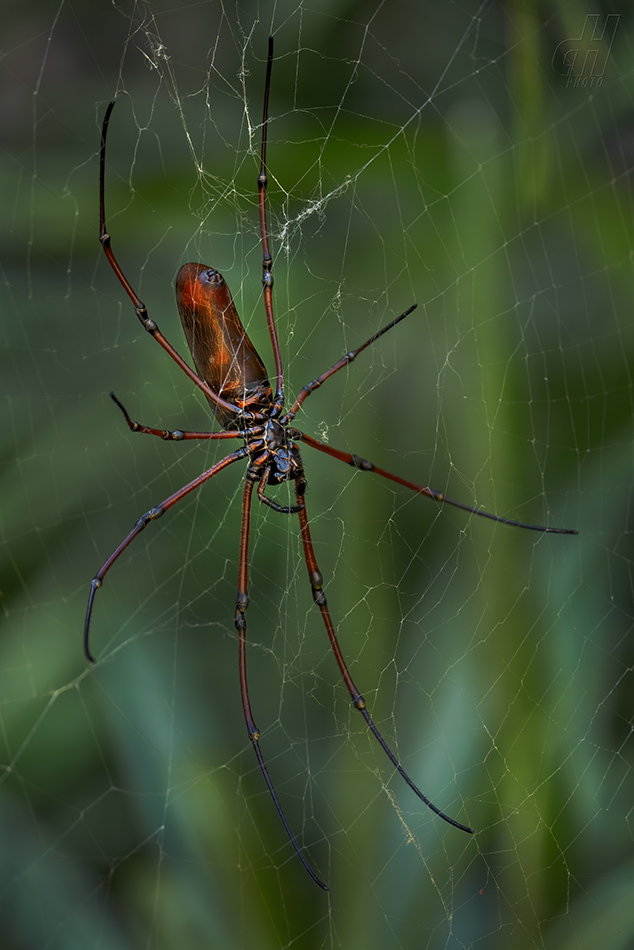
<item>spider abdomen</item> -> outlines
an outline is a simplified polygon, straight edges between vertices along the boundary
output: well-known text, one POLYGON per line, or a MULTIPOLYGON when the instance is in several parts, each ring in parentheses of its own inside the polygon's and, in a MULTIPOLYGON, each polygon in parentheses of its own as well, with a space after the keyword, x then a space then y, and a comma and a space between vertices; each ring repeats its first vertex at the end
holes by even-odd
POLYGON ((272 391, 264 364, 242 325, 226 281, 218 271, 202 263, 187 263, 180 268, 176 278, 176 300, 181 321, 197 372, 216 394, 236 406, 235 415, 209 400, 212 411, 223 428, 235 427, 242 411, 268 412, 272 403, 272 391))

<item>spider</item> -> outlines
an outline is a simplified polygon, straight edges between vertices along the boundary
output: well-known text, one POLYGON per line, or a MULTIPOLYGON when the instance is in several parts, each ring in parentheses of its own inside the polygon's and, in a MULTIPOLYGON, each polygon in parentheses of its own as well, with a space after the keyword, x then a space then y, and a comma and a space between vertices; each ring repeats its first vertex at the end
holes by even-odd
POLYGON ((266 158, 269 96, 273 57, 273 37, 269 38, 265 84, 259 174, 257 180, 260 229, 263 258, 263 299, 275 366, 274 392, 263 362, 244 330, 224 277, 213 268, 201 263, 185 263, 176 276, 176 300, 183 329, 196 369, 195 373, 162 334, 116 261, 105 219, 105 166, 107 133, 114 102, 109 103, 103 121, 100 152, 100 240, 110 266, 132 302, 142 325, 206 397, 222 431, 208 432, 157 429, 135 422, 112 392, 112 396, 131 431, 176 441, 241 439, 244 444, 143 515, 94 576, 91 585, 84 627, 84 650, 88 661, 95 662, 89 647, 89 630, 95 595, 113 564, 147 525, 232 464, 246 458, 248 462, 243 486, 235 624, 238 635, 239 677, 242 706, 248 735, 262 774, 287 835, 301 863, 315 883, 324 890, 329 889, 311 867, 295 837, 280 802, 261 751, 259 734, 250 704, 246 662, 250 512, 254 488, 259 501, 283 515, 297 515, 310 586, 344 683, 357 710, 396 770, 422 802, 447 823, 471 835, 474 830, 443 813, 413 782, 376 726, 350 674, 335 632, 311 538, 305 498, 307 484, 298 442, 361 470, 370 472, 431 499, 504 524, 543 532, 578 534, 575 530, 536 526, 510 520, 448 498, 443 493, 399 477, 358 456, 330 447, 291 425, 306 398, 417 308, 413 305, 303 388, 289 410, 284 411, 284 377, 272 302, 273 277, 267 225, 267 169, 266 158), (269 489, 288 481, 294 481, 295 505, 283 506, 268 494, 269 489))

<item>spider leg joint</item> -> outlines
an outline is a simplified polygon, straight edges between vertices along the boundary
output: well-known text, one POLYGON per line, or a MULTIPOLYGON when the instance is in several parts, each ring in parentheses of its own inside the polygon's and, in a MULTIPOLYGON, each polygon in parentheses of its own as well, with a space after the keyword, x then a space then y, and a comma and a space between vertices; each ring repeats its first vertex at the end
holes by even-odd
POLYGON ((151 509, 139 518, 135 525, 135 529, 142 530, 146 527, 149 522, 156 520, 164 514, 165 510, 162 506, 158 506, 151 509))
POLYGON ((350 465, 364 471, 373 471, 375 467, 373 463, 354 454, 350 455, 350 465))
POLYGON ((315 591, 320 591, 323 586, 323 576, 318 570, 314 570, 310 572, 310 582, 312 586, 315 591))

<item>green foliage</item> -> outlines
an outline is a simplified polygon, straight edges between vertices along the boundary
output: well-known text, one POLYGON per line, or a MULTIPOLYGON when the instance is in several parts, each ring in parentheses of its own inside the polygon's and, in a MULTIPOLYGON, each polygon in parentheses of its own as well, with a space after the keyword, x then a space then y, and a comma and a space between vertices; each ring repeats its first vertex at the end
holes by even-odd
POLYGON ((279 6, 271 23, 257 20, 255 5, 75 6, 12 12, 4 62, 10 114, 1 165, 2 419, 0 711, 0 816, 3 948, 249 947, 612 948, 631 946, 632 547, 628 521, 632 479, 632 206, 628 183, 631 82, 630 24, 621 16, 600 84, 564 70, 557 44, 585 36, 582 4, 563 4, 550 19, 520 0, 502 5, 380 6, 279 6), (250 687, 265 756, 292 826, 331 893, 320 894, 294 859, 248 744, 239 699, 234 614, 241 484, 236 465, 144 532, 107 577, 97 600, 92 638, 98 665, 86 668, 80 636, 90 579, 141 514, 223 456, 227 446, 171 444, 129 433, 108 394, 113 389, 135 419, 157 427, 203 429, 213 424, 204 401, 143 332, 97 243, 97 151, 104 104, 115 95, 107 171, 108 226, 123 269, 170 340, 185 353, 173 297, 173 277, 184 260, 205 260, 224 272, 252 340, 272 367, 261 296, 261 260, 255 187, 266 35, 276 33, 269 147, 270 211, 278 319, 290 402, 299 389, 416 300, 417 311, 308 400, 296 425, 336 446, 471 505, 533 523, 580 528, 579 538, 516 531, 430 502, 304 448, 311 530, 341 646, 376 721, 412 776, 440 808, 477 829, 472 839, 434 818, 391 771, 348 700, 308 586, 296 520, 254 505, 248 621, 250 687))

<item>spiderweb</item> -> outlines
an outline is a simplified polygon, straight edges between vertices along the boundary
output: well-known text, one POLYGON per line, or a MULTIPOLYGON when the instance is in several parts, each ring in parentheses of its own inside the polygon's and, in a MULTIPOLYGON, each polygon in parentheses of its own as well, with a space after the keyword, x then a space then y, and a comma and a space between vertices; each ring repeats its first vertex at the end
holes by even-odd
POLYGON ((212 0, 179 7, 162 3, 15 5, 3 27, 2 276, 3 441, 2 548, 0 875, 4 948, 238 947, 625 948, 634 944, 632 833, 632 399, 631 25, 618 5, 499 3, 241 4, 212 0), (93 635, 98 666, 86 669, 79 640, 90 578, 140 515, 222 457, 222 447, 165 443, 129 433, 107 393, 113 389, 136 420, 170 428, 209 428, 206 402, 143 332, 97 244, 97 147, 105 103, 115 96, 107 170, 108 222, 117 256, 163 332, 184 353, 171 285, 178 265, 200 259, 223 271, 254 344, 272 369, 261 299, 261 265, 255 184, 268 33, 276 42, 269 137, 270 227, 274 253, 275 299, 289 403, 301 387, 415 301, 419 309, 307 400, 296 425, 329 443, 470 504, 533 523, 579 528, 579 537, 536 535, 452 511, 304 448, 311 529, 341 647, 379 727, 417 783, 442 810, 477 830, 470 838, 431 815, 392 770, 348 700, 311 597, 295 520, 254 504, 251 549, 248 674, 263 750, 293 830, 331 891, 319 893, 292 854, 248 745, 239 700, 234 613, 241 481, 235 466, 146 530, 109 574, 96 604, 93 635))

